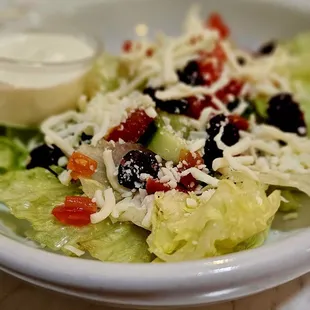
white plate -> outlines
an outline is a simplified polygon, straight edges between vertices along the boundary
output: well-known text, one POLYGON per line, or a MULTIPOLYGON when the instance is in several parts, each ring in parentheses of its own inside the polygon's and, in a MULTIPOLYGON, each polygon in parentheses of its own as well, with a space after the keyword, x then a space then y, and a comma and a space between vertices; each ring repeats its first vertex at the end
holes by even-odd
MULTIPOLYGON (((205 304, 245 296, 283 283, 310 271, 310 222, 310 209, 305 206, 298 221, 284 223, 277 219, 266 245, 261 248, 227 256, 199 261, 174 264, 150 264, 138 265, 103 263, 98 261, 70 258, 47 252, 37 248, 14 232, 22 231, 22 223, 0 213, 0 218, 6 218, 5 225, 0 225, 0 229, 3 233, 0 237, 0 268, 29 282, 64 293, 100 302, 136 307, 184 306, 205 304)), ((50 3, 39 10, 40 14, 33 13, 29 17, 32 24, 51 30, 74 30, 78 29, 100 36, 109 50, 116 50, 122 40, 133 36, 132 30, 137 23, 148 23, 151 29, 164 30, 171 34, 177 34, 186 11, 192 2, 188 0, 170 0, 94 1, 62 1, 50 3), (41 14, 49 12, 51 4, 58 10, 52 17, 41 18, 41 14)), ((215 10, 220 11, 232 27, 235 40, 245 46, 253 47, 268 39, 288 37, 310 28, 310 5, 305 1, 282 0, 274 1, 210 0, 196 2, 201 3, 204 13, 215 10)), ((30 22, 21 21, 17 24, 10 25, 11 28, 30 28, 30 22)))

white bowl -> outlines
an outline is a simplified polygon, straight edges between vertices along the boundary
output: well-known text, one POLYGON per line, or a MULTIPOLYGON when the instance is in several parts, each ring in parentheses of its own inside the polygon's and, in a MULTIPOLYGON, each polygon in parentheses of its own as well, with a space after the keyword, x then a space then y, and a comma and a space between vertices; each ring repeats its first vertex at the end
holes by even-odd
MULTIPOLYGON (((122 264, 104 263, 97 261, 71 258, 41 250, 15 234, 12 229, 0 225, 0 230, 4 232, 0 237, 0 268, 22 279, 47 288, 68 294, 100 302, 135 307, 187 306, 204 304, 236 298, 264 290, 288 281, 305 273, 310 270, 310 227, 310 219, 308 207, 304 207, 299 221, 282 223, 280 219, 276 220, 267 244, 260 248, 222 257, 191 262, 168 264, 122 264)), ((172 34, 176 34, 187 9, 193 1, 186 0, 152 1, 148 0, 116 1, 63 1, 53 1, 53 5, 61 11, 47 18, 39 19, 40 15, 32 14, 29 18, 43 28, 50 30, 77 30, 100 35, 109 50, 116 50, 122 40, 132 37, 134 25, 143 22, 148 23, 152 29, 160 29, 172 34)), ((204 12, 216 10, 221 12, 232 27, 235 39, 245 46, 257 46, 267 39, 289 37, 310 27, 310 5, 309 1, 283 0, 274 1, 210 0, 196 2, 201 3, 204 12)), ((29 21, 21 21, 9 27, 28 29, 33 27, 29 21)), ((39 10, 40 14, 50 10, 49 4, 39 10)), ((19 228, 23 223, 14 221, 15 225, 19 228)))

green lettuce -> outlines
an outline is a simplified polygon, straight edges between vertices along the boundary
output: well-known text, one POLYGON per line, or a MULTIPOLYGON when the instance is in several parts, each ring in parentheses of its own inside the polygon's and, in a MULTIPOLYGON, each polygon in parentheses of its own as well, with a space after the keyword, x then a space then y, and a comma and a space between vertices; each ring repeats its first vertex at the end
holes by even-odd
POLYGON ((0 139, 0 174, 8 171, 24 169, 26 166, 29 155, 28 151, 24 145, 17 140, 10 139, 10 138, 1 136, 0 139))
POLYGON ((150 251, 163 261, 170 262, 192 260, 221 255, 259 246, 264 242, 274 216, 280 206, 280 191, 275 191, 267 197, 264 186, 251 180, 247 179, 237 184, 229 180, 221 180, 218 188, 209 200, 192 195, 190 197, 196 201, 197 207, 188 207, 187 202, 188 194, 176 192, 159 193, 156 197, 152 221, 153 228, 148 240, 150 251))
POLYGON ((292 212, 297 212, 301 205, 301 193, 295 190, 283 190, 282 189, 281 194, 284 199, 281 202, 281 204, 279 210, 279 211, 287 213, 292 212))
POLYGON ((118 223, 112 224, 110 220, 106 220, 98 224, 81 227, 67 226, 57 221, 51 213, 54 207, 62 203, 66 196, 81 195, 81 191, 78 186, 63 186, 53 174, 46 170, 41 168, 36 168, 31 170, 10 172, 0 177, 0 201, 4 203, 15 217, 29 221, 33 227, 26 234, 29 238, 54 251, 62 251, 68 255, 72 255, 65 246, 70 245, 82 251, 87 251, 95 258, 103 261, 124 262, 148 262, 152 259, 147 247, 146 240, 148 233, 132 224, 126 223, 118 223))
POLYGON ((102 91, 103 93, 115 90, 119 87, 120 79, 122 76, 121 68, 119 58, 109 54, 103 53, 97 60, 92 69, 88 75, 86 81, 86 93, 89 97, 93 97, 98 91, 102 91))

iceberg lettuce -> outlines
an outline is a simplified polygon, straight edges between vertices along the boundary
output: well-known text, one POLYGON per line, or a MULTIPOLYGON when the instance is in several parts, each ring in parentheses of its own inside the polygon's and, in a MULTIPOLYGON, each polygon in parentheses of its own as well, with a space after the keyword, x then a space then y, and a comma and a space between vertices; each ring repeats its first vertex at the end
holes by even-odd
POLYGON ((26 166, 29 155, 28 151, 24 145, 17 140, 11 139, 7 137, 0 137, 0 174, 12 170, 19 170, 25 168, 26 166))
POLYGON ((174 191, 157 194, 153 211, 152 226, 152 232, 147 240, 151 251, 160 259, 167 262, 194 260, 221 255, 259 246, 264 242, 274 216, 280 205, 280 191, 274 191, 270 196, 266 195, 264 186, 249 179, 244 179, 244 181, 236 184, 229 180, 221 180, 218 188, 209 200, 205 199, 201 196, 190 196, 196 201, 197 207, 188 207, 186 202, 189 195, 174 191))
POLYGON ((148 233, 144 230, 129 223, 113 223, 109 219, 94 225, 91 224, 83 227, 66 226, 56 220, 51 213, 52 209, 63 202, 66 196, 77 195, 81 195, 82 193, 78 186, 65 186, 61 184, 55 176, 45 169, 39 168, 30 170, 10 172, 0 177, 0 201, 4 203, 15 217, 29 221, 33 228, 26 233, 29 238, 54 251, 62 251, 69 256, 73 254, 66 249, 66 246, 72 246, 82 251, 87 251, 95 258, 103 261, 124 262, 150 262, 152 259, 147 247, 146 240, 148 233))

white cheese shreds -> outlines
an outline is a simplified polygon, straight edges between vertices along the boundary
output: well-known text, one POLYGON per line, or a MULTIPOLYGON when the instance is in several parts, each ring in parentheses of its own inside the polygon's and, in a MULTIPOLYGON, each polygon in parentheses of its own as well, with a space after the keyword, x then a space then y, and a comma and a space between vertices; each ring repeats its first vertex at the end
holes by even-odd
POLYGON ((216 190, 214 189, 210 189, 206 191, 204 191, 201 195, 201 199, 206 200, 206 201, 210 200, 213 195, 214 194, 216 190))
MULTIPOLYGON (((104 220, 108 217, 109 217, 115 207, 115 205, 116 203, 114 194, 112 188, 110 188, 104 191, 104 204, 101 206, 100 204, 101 209, 99 212, 92 214, 91 215, 91 223, 94 224, 98 223, 104 220)), ((101 193, 96 196, 96 202, 98 205, 98 196, 102 196, 102 192, 100 191, 101 193)), ((102 200, 100 199, 99 199, 100 201, 102 200)))
POLYGON ((201 139, 194 141, 190 143, 189 148, 189 149, 191 152, 195 152, 198 151, 204 147, 206 141, 204 140, 206 139, 201 139))
POLYGON ((181 173, 181 176, 185 176, 189 174, 192 174, 195 179, 202 182, 212 186, 217 187, 219 180, 196 168, 189 168, 181 173))
POLYGON ((192 207, 197 207, 197 205, 198 205, 196 200, 192 198, 187 198, 186 201, 187 206, 192 207))
POLYGON ((71 245, 65 245, 64 248, 65 249, 69 251, 79 257, 83 256, 85 253, 85 252, 71 245))
POLYGON ((71 171, 69 170, 65 170, 61 172, 58 177, 59 180, 63 185, 68 186, 70 183, 72 179, 71 175, 71 171))
POLYGON ((80 142, 80 137, 85 130, 94 136, 90 141, 94 146, 103 138, 108 134, 110 130, 126 120, 130 113, 138 109, 142 109, 146 111, 150 117, 156 115, 156 111, 154 110, 155 104, 149 96, 143 95, 138 92, 133 92, 128 96, 123 98, 119 98, 112 94, 103 95, 99 92, 88 104, 83 112, 70 111, 57 116, 53 116, 48 119, 42 124, 41 129, 45 136, 46 143, 54 144, 64 151, 68 157, 73 153, 74 149, 78 147, 80 142))
POLYGON ((104 207, 105 203, 104 199, 102 195, 102 191, 100 190, 96 190, 95 192, 94 199, 98 208, 101 209, 104 207))
POLYGON ((58 164, 57 162, 58 166, 63 167, 67 165, 68 161, 67 157, 63 156, 58 159, 58 164))

